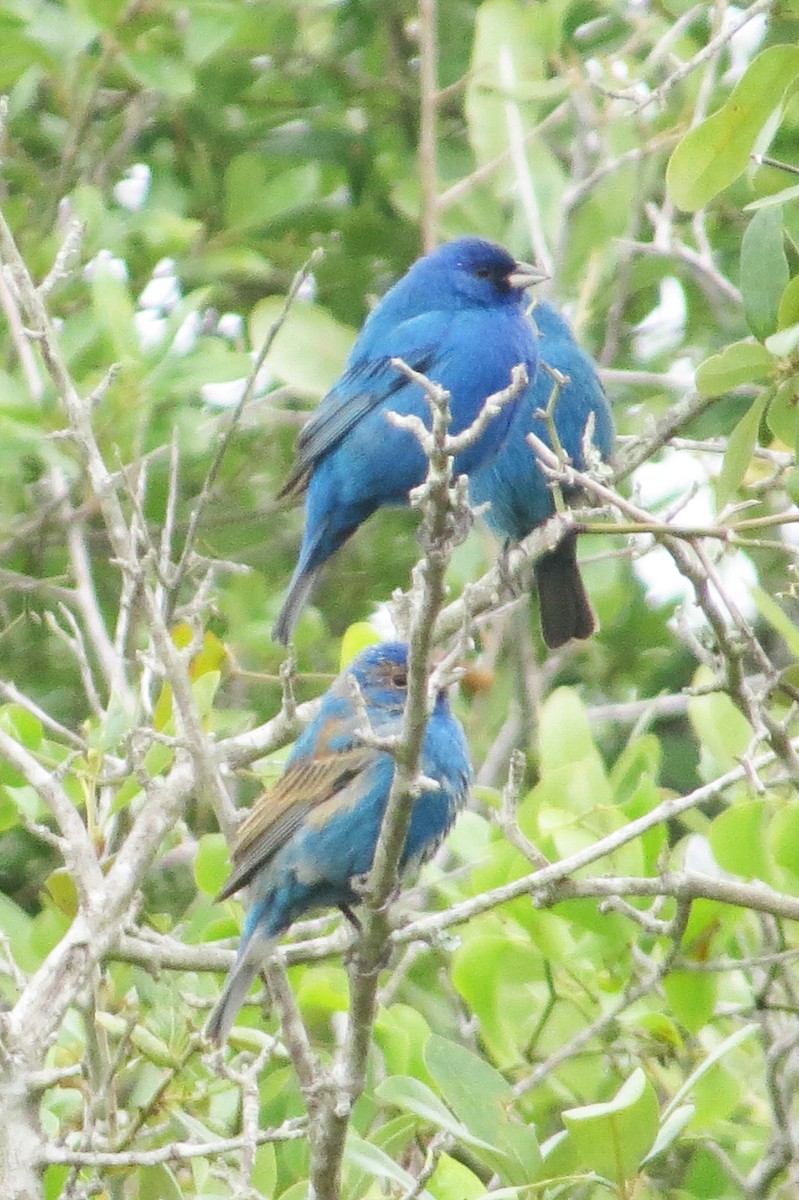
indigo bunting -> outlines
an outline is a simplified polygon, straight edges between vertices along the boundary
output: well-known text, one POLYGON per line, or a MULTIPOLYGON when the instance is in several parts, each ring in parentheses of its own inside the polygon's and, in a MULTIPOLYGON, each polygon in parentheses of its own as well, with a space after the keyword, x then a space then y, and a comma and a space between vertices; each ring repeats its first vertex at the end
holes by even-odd
MULTIPOLYGON (((525 439, 531 431, 551 448, 552 444, 545 420, 533 416, 536 410, 546 410, 555 383, 551 375, 539 365, 539 371, 522 396, 505 443, 493 462, 470 478, 470 494, 473 504, 491 501, 485 517, 492 530, 512 541, 519 541, 554 514, 555 508, 551 487, 533 451, 525 439)), ((594 418, 592 440, 604 460, 610 457, 614 443, 614 427, 610 408, 593 360, 580 348, 567 321, 549 303, 539 303, 531 315, 538 329, 540 364, 545 364, 568 376, 569 381, 561 389, 554 410, 554 422, 562 448, 576 467, 584 471, 586 464, 583 443, 589 416, 594 418)), ((588 638, 596 629, 596 620, 581 578, 576 557, 576 533, 568 533, 554 550, 540 557, 534 568, 544 640, 549 648, 556 648, 573 638, 588 638)))
MULTIPOLYGON (((407 644, 390 642, 369 646, 341 673, 324 696, 318 714, 296 742, 281 778, 261 795, 240 826, 233 852, 233 872, 219 895, 221 900, 251 883, 250 902, 237 958, 205 1031, 214 1042, 224 1042, 250 986, 276 940, 294 920, 316 906, 337 906, 352 920, 349 906, 359 899, 354 880, 370 871, 394 773, 394 760, 389 753, 363 745, 358 735, 360 717, 353 700, 351 680, 357 681, 373 731, 386 737, 400 733, 407 690, 407 644)), ((427 726, 421 761, 422 774, 438 783, 438 789, 426 789, 416 798, 400 864, 401 870, 420 865, 434 853, 466 799, 472 774, 462 726, 452 713, 446 693, 439 691, 427 726)))
MULTIPOLYGON (((444 245, 421 259, 391 288, 367 318, 342 375, 299 435, 297 463, 277 498, 306 494, 304 535, 296 568, 272 634, 276 642, 287 643, 322 566, 378 507, 407 505, 409 491, 425 479, 428 462, 414 434, 391 425, 386 413, 416 414, 430 424, 429 408, 421 387, 408 381, 390 362, 396 356, 451 392, 452 433, 460 432, 477 417, 487 397, 510 385, 512 367, 523 363, 532 379, 537 361, 537 340, 524 310, 524 289, 547 277, 534 267, 515 261, 503 248, 479 238, 465 237, 444 245)), ((494 457, 506 436, 516 403, 509 403, 493 418, 478 441, 455 457, 454 473, 470 473, 494 457)))

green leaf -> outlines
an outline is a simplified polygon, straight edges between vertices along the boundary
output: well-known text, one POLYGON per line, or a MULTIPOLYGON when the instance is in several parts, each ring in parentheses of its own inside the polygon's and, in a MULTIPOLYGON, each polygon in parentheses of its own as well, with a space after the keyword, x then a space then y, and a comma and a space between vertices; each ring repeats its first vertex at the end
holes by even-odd
POLYGON ((749 803, 739 803, 727 809, 714 818, 708 830, 708 837, 716 860, 723 869, 747 879, 752 878, 768 880, 771 872, 768 855, 764 839, 766 816, 765 800, 759 799, 749 803))
POLYGON ((23 971, 34 971, 40 964, 40 960, 32 948, 30 938, 32 919, 26 912, 9 897, 0 890, 0 927, 4 932, 16 963, 23 971))
POLYGON ((797 444, 797 434, 799 430, 799 407, 797 401, 796 388, 792 381, 779 386, 768 407, 766 418, 768 427, 777 439, 787 446, 794 448, 797 444))
POLYGON ((490 1144, 473 1135, 466 1126, 456 1120, 448 1109, 429 1087, 417 1080, 407 1076, 392 1076, 382 1082, 375 1091, 378 1098, 389 1104, 414 1113, 421 1118, 450 1133, 463 1143, 476 1149, 489 1150, 495 1149, 490 1144))
POLYGON ((274 1195, 277 1179, 277 1160, 275 1146, 267 1142, 256 1150, 254 1167, 250 1181, 251 1186, 260 1196, 270 1196, 274 1195))
POLYGON ((91 748, 104 753, 115 749, 132 727, 134 719, 133 707, 119 691, 113 690, 106 710, 98 724, 92 728, 86 741, 91 748))
POLYGON ((663 1114, 664 1122, 677 1111, 683 1100, 706 1073, 741 1043, 759 1032, 759 1025, 751 1023, 728 1036, 714 1049, 690 1075, 684 1082, 666 1107, 663 1114))
POLYGON ((374 627, 369 622, 356 622, 347 627, 342 640, 339 657, 339 669, 344 670, 360 652, 369 646, 378 643, 381 639, 380 635, 374 627))
POLYGON ((717 503, 721 510, 734 496, 743 481, 752 459, 752 455, 757 441, 762 417, 772 394, 765 390, 751 405, 749 410, 735 428, 729 438, 720 473, 717 482, 717 503))
POLYGON ((799 321, 791 326, 780 330, 766 338, 765 345, 768 351, 778 358, 791 356, 799 344, 799 321))
POLYGON ((663 987, 672 1012, 677 1019, 691 1033, 696 1034, 710 1021, 714 1013, 718 991, 718 977, 710 973, 699 973, 684 971, 673 971, 663 980, 663 987))
POLYGON ((408 1004, 393 1004, 386 1008, 381 1008, 375 1022, 375 1040, 382 1053, 387 1073, 408 1075, 426 1082, 431 1082, 423 1058, 424 1047, 430 1035, 430 1028, 422 1014, 408 1004))
POLYGON ((41 720, 22 706, 14 703, 10 703, 0 707, 0 728, 29 750, 34 751, 38 750, 41 744, 43 736, 43 729, 41 720))
POLYGON ((501 1173, 511 1184, 529 1182, 538 1177, 541 1166, 540 1150, 533 1129, 508 1120, 506 1109, 512 1101, 512 1089, 503 1076, 488 1063, 457 1043, 437 1035, 432 1035, 425 1048, 425 1060, 446 1101, 471 1132, 494 1147, 508 1161, 500 1166, 501 1173))
POLYGON ((493 1057, 503 1067, 514 1068, 522 1059, 526 1042, 532 1033, 536 1018, 530 1007, 531 987, 544 976, 540 953, 528 938, 512 937, 498 922, 484 922, 465 939, 454 955, 452 970, 453 983, 479 1020, 483 1037, 493 1057), (486 924, 492 932, 481 932, 486 924))
POLYGON ((760 198, 745 205, 743 211, 758 211, 775 206, 779 206, 799 198, 799 184, 798 184, 760 198))
POLYGON ((696 1110, 694 1105, 688 1104, 677 1108, 666 1117, 660 1127, 652 1148, 642 1161, 642 1166, 647 1164, 671 1146, 690 1122, 694 1115, 696 1110))
POLYGON ((799 629, 789 615, 784 611, 773 597, 760 588, 753 587, 751 593, 759 612, 782 637, 794 657, 799 659, 799 629))
POLYGON ((145 88, 161 93, 173 100, 179 100, 191 95, 195 87, 194 77, 184 62, 172 56, 168 56, 149 50, 135 51, 117 56, 119 63, 133 78, 145 88))
POLYGON ((596 1171, 600 1176, 614 1181, 620 1190, 625 1181, 637 1174, 642 1160, 652 1147, 658 1131, 658 1104, 655 1090, 641 1069, 637 1067, 610 1101, 563 1111, 562 1118, 579 1161, 584 1169, 596 1171))
POLYGON ((539 726, 540 758, 541 773, 545 774, 565 766, 572 767, 576 759, 586 759, 598 755, 590 722, 585 708, 576 689, 560 686, 548 697, 541 712, 539 726))
POLYGON ((769 824, 767 831, 767 841, 770 853, 778 865, 788 871, 795 877, 799 877, 799 803, 791 802, 784 805, 775 815, 769 824))
POLYGON ((799 322, 799 275, 796 275, 787 286, 780 300, 778 314, 778 325, 780 329, 792 326, 799 322))
POLYGON ((136 1200, 183 1200, 184 1193, 175 1176, 174 1172, 167 1165, 161 1165, 138 1167, 135 1173, 136 1190, 135 1194, 136 1200))
MULTIPOLYGON (((701 745, 703 756, 703 769, 712 777, 734 768, 750 745, 752 738, 752 727, 727 694, 720 692, 713 692, 702 695, 691 696, 688 701, 688 716, 701 745)), ((708 685, 713 677, 704 666, 695 673, 692 683, 698 689, 708 685)))
POLYGON ((467 78, 464 106, 470 140, 479 164, 487 162, 506 150, 508 142, 508 116, 506 108, 508 98, 520 101, 523 88, 544 78, 544 54, 538 34, 538 23, 533 6, 523 6, 512 0, 483 0, 476 12, 471 68, 467 78))
POLYGON ((740 262, 740 281, 746 318, 752 332, 762 341, 777 328, 780 298, 789 281, 789 268, 784 246, 782 211, 778 206, 760 210, 749 223, 742 240, 740 262))
POLYGON ((221 680, 221 672, 217 670, 206 670, 204 674, 192 680, 192 692, 199 714, 203 717, 207 717, 212 710, 213 702, 221 680))
POLYGON ((799 47, 779 45, 766 49, 754 59, 722 108, 686 134, 672 153, 666 172, 667 185, 672 198, 679 207, 687 211, 698 211, 745 171, 759 133, 771 116, 781 105, 786 90, 799 73, 799 47))
POLYGON ((315 199, 318 193, 318 170, 314 163, 271 172, 261 154, 245 152, 232 159, 225 174, 225 222, 231 230, 240 231, 264 225, 315 199))
MULTIPOLYGON (((308 303, 298 303, 293 306, 268 355, 267 364, 278 380, 309 396, 318 397, 324 395, 342 371, 355 337, 354 331, 338 321, 323 307, 308 303)), ((269 297, 256 305, 251 314, 249 322, 250 336, 254 347, 260 346, 270 328, 283 309, 283 300, 277 297, 269 297)))
POLYGON ((722 351, 706 359, 698 368, 696 374, 696 386, 701 395, 710 397, 719 396, 745 383, 764 381, 768 378, 774 366, 774 359, 767 349, 760 343, 750 340, 746 340, 730 344, 722 351))
MULTIPOLYGON (((380 1148, 362 1138, 351 1129, 348 1134, 345 1150, 345 1160, 363 1169, 376 1178, 385 1180, 397 1184, 407 1190, 415 1189, 417 1181, 409 1172, 400 1166, 380 1148)), ((436 1200, 425 1188, 417 1194, 425 1200, 436 1200)))
POLYGON ((238 33, 238 15, 234 6, 221 0, 193 0, 190 20, 183 23, 183 39, 187 58, 192 65, 198 66, 219 53, 238 33))
MULTIPOLYGON (((463 1163, 446 1154, 442 1154, 431 1179, 431 1187, 437 1200, 487 1200, 485 1186, 477 1174, 463 1163)), ((491 1190, 491 1200, 502 1200, 503 1189, 491 1190)), ((529 1197, 530 1188, 519 1189, 529 1197)), ((514 1188, 511 1192, 517 1194, 514 1188)))
POLYGON ((222 833, 207 833, 200 838, 194 865, 194 874, 197 887, 205 894, 213 897, 217 895, 228 876, 230 868, 230 859, 227 841, 222 833))
POLYGON ((175 1067, 177 1059, 167 1043, 153 1033, 145 1026, 137 1023, 130 1032, 130 1038, 132 1043, 143 1055, 157 1066, 167 1068, 175 1067))

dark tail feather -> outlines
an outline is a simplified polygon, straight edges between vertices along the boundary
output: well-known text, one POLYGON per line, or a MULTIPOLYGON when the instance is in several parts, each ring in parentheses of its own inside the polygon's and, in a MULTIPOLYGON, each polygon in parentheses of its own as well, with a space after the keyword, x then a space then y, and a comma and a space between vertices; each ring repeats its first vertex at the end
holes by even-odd
POLYGON ((573 638, 582 639, 590 637, 597 629, 597 622, 580 574, 576 556, 577 533, 567 533, 554 550, 546 554, 535 564, 534 573, 538 592, 541 624, 545 643, 551 649, 556 649, 573 638))
POLYGON ((205 1034, 208 1039, 221 1046, 225 1043, 237 1016, 245 1000, 250 987, 268 955, 272 939, 265 939, 256 935, 248 944, 244 954, 237 959, 230 971, 222 993, 206 1025, 205 1034))
POLYGON ((297 570, 292 578, 287 595, 272 631, 272 638, 274 642, 284 645, 288 644, 300 615, 314 587, 320 568, 320 566, 311 569, 297 570))

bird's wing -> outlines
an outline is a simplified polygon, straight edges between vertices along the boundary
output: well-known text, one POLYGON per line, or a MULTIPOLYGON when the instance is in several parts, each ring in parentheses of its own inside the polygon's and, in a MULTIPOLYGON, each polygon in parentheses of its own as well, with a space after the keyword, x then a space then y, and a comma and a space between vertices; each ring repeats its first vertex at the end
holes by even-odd
POLYGON ((330 799, 355 777, 374 763, 375 752, 367 747, 357 747, 346 751, 296 761, 289 766, 277 782, 260 795, 238 829, 233 849, 233 871, 217 898, 224 899, 245 886, 253 877, 288 841, 314 808, 330 799))
POLYGON ((384 340, 386 355, 354 359, 340 379, 322 401, 319 407, 300 433, 297 444, 297 458, 290 476, 278 494, 278 498, 301 494, 316 463, 329 451, 368 413, 383 405, 407 383, 405 376, 390 363, 392 358, 399 357, 415 370, 427 374, 438 357, 442 340, 452 318, 452 313, 434 311, 405 321, 387 333, 384 340))

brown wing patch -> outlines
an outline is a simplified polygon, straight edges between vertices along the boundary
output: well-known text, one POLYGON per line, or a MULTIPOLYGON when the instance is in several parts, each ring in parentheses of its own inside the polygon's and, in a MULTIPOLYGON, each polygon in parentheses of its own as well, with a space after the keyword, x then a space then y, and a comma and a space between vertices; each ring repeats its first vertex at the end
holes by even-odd
POLYGON ((287 842, 313 809, 331 798, 373 760, 373 752, 364 746, 347 751, 292 764, 272 787, 263 792, 239 827, 233 847, 234 870, 218 896, 222 900, 246 885, 252 878, 287 842))

